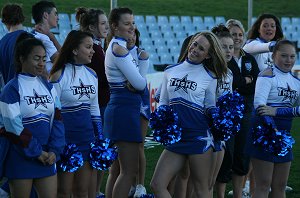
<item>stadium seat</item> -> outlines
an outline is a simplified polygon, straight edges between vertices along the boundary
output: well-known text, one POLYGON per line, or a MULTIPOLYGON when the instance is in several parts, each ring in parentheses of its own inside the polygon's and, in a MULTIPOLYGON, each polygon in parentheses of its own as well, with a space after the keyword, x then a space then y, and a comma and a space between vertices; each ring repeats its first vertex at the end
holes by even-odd
POLYGON ((170 48, 174 46, 178 47, 178 48, 182 47, 180 46, 179 45, 178 39, 174 38, 170 38, 166 40, 166 44, 168 48, 170 48))
POLYGON ((159 15, 158 17, 157 15, 157 22, 160 27, 162 24, 168 24, 169 23, 168 18, 167 16, 163 16, 159 15))
POLYGON ((178 39, 183 39, 187 37, 187 34, 183 31, 177 31, 179 32, 175 32, 175 37, 178 39))
POLYGON ((215 25, 222 24, 224 24, 224 26, 226 22, 225 17, 221 16, 216 16, 215 19, 215 25))
POLYGON ((158 56, 159 55, 166 53, 169 53, 169 50, 166 45, 161 45, 157 46, 155 45, 158 56))
POLYGON ((170 23, 164 23, 166 24, 161 24, 160 27, 161 32, 170 31, 172 31, 172 29, 170 25, 168 24, 170 23))
POLYGON ((184 27, 179 23, 178 23, 176 24, 175 24, 172 26, 173 32, 178 32, 181 31, 179 32, 184 31, 184 27))
POLYGON ((290 17, 281 17, 281 25, 283 26, 292 24, 291 23, 291 21, 290 17))
POLYGON ((157 23, 156 18, 154 15, 146 15, 146 19, 145 17, 146 21, 145 19, 146 24, 155 23, 157 23))
POLYGON ((149 33, 152 39, 162 38, 162 33, 158 30, 154 31, 149 31, 149 33))
POLYGON ((149 45, 152 46, 153 44, 152 39, 150 38, 142 38, 140 39, 141 47, 144 48, 149 45))
POLYGON ((291 19, 291 23, 294 24, 300 24, 300 17, 292 17, 291 19))
POLYGON ((161 46, 166 46, 166 42, 164 38, 158 38, 154 40, 153 39, 154 44, 156 47, 161 46))
POLYGON ((186 32, 194 31, 197 29, 192 25, 194 24, 183 24, 183 27, 186 32))
POLYGON ((159 31, 159 25, 158 27, 157 23, 147 23, 148 30, 149 32, 152 31, 159 31))
POLYGON ((169 23, 172 24, 176 24, 180 23, 180 20, 178 16, 169 16, 169 23))
POLYGON ((193 19, 192 23, 195 25, 196 24, 203 24, 203 20, 201 16, 194 16, 192 17, 193 19))
POLYGON ((143 15, 134 15, 134 19, 136 24, 143 23, 145 23, 145 20, 143 15))
POLYGON ((152 54, 156 54, 156 50, 154 45, 147 45, 142 47, 145 51, 151 55, 152 54))
POLYGON ((70 24, 70 18, 68 14, 66 13, 59 13, 58 15, 59 19, 59 23, 61 21, 65 22, 69 22, 70 24))
POLYGON ((163 37, 167 40, 174 38, 175 36, 173 31, 162 31, 163 35, 163 37))
POLYGON ((181 24, 185 25, 186 24, 192 24, 192 20, 190 16, 182 16, 180 17, 181 23, 181 24))
POLYGON ((175 56, 175 55, 179 56, 181 48, 177 45, 174 45, 169 47, 170 53, 171 55, 175 56))
POLYGON ((160 64, 159 56, 155 53, 151 53, 150 55, 149 53, 149 60, 154 64, 160 64))
POLYGON ((291 40, 294 41, 298 41, 300 38, 300 32, 296 31, 292 31, 291 36, 291 40))
POLYGON ((215 21, 213 16, 204 16, 204 21, 203 21, 205 25, 207 24, 211 24, 215 25, 215 21))
POLYGON ((168 53, 164 53, 160 55, 160 60, 161 64, 173 64, 174 62, 172 58, 172 55, 168 53))

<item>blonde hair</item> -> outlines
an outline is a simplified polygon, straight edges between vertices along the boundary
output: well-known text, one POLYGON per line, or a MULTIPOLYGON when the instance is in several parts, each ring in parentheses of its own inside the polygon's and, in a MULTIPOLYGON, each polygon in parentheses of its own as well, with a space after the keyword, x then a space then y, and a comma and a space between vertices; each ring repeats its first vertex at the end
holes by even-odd
POLYGON ((232 28, 233 26, 237 27, 241 29, 243 33, 244 36, 245 34, 245 30, 242 24, 239 20, 234 19, 231 19, 227 20, 227 21, 225 25, 228 29, 232 28))
POLYGON ((208 51, 208 53, 210 56, 210 58, 203 61, 203 65, 208 69, 214 72, 215 73, 217 78, 224 78, 227 74, 227 62, 223 52, 223 50, 219 41, 219 40, 214 33, 206 31, 202 32, 200 32, 194 35, 191 39, 182 58, 182 60, 187 58, 188 52, 188 50, 195 39, 196 39, 200 36, 204 36, 208 41, 210 45, 210 47, 208 51))

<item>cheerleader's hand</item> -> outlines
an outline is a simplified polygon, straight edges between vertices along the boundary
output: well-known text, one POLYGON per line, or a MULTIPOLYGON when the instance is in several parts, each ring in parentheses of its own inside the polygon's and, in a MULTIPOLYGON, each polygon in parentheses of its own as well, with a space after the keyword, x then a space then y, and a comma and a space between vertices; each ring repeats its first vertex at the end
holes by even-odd
POLYGON ((128 90, 132 92, 136 92, 136 89, 131 85, 129 81, 127 81, 126 86, 128 90))
POLYGON ((43 151, 42 152, 42 153, 38 158, 39 161, 43 163, 43 165, 46 165, 47 162, 46 162, 49 156, 47 152, 43 151))
POLYGON ((56 161, 56 154, 53 152, 48 152, 48 157, 46 161, 47 164, 49 165, 53 165, 56 161))
POLYGON ((257 114, 263 116, 275 116, 276 114, 276 109, 278 108, 274 107, 273 107, 265 105, 262 105, 258 107, 256 111, 257 111, 257 114))

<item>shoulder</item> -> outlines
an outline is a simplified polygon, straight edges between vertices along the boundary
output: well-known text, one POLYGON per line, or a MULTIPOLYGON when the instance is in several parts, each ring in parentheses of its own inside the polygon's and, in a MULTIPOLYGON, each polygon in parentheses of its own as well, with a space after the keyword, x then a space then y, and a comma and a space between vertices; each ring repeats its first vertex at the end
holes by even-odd
POLYGON ((62 77, 63 71, 61 68, 60 70, 59 70, 50 76, 50 82, 54 82, 52 83, 59 82, 60 81, 62 77))
POLYGON ((112 51, 115 56, 119 57, 123 57, 128 55, 129 53, 128 49, 125 48, 117 43, 113 43, 112 47, 112 51))
POLYGON ((275 75, 272 68, 270 67, 267 68, 259 73, 259 77, 274 77, 275 75))
POLYGON ((149 58, 149 56, 147 52, 145 50, 138 48, 139 59, 145 60, 149 58))
POLYGON ((89 72, 95 77, 97 78, 97 75, 95 71, 91 68, 87 66, 84 67, 87 69, 88 73, 89 72))
POLYGON ((164 71, 167 72, 165 71, 170 71, 174 69, 175 68, 179 68, 177 67, 183 63, 177 63, 179 64, 170 65, 166 67, 164 71))
POLYGON ((204 68, 209 76, 214 79, 217 79, 217 76, 215 72, 209 69, 205 66, 204 67, 204 68))

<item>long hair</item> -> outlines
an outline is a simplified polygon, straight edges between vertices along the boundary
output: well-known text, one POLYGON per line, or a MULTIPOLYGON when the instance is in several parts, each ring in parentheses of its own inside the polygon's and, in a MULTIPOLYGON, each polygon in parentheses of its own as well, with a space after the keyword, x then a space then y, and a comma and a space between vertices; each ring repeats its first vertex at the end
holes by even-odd
POLYGON ((227 62, 225 57, 224 56, 221 45, 218 39, 215 34, 211 33, 213 32, 203 31, 205 32, 200 32, 194 35, 191 39, 188 45, 184 54, 181 58, 180 60, 184 60, 186 59, 188 55, 188 51, 191 45, 194 41, 197 38, 202 35, 203 36, 209 41, 210 47, 208 51, 209 56, 211 57, 208 59, 206 59, 202 62, 205 67, 215 73, 217 78, 224 78, 227 74, 227 62))
POLYGON ((15 49, 15 56, 14 63, 16 71, 16 73, 20 73, 22 71, 22 67, 21 58, 24 60, 26 60, 27 59, 29 55, 36 46, 41 46, 45 51, 46 53, 46 50, 41 40, 34 38, 27 38, 19 42, 18 43, 15 49))
POLYGON ((50 72, 50 76, 52 75, 59 70, 64 68, 66 63, 74 63, 74 57, 73 50, 78 48, 79 46, 86 37, 90 37, 93 38, 93 35, 90 33, 78 30, 72 30, 67 36, 63 45, 60 50, 58 57, 56 59, 50 72))
POLYGON ((248 39, 255 39, 259 37, 259 29, 263 20, 267 18, 271 18, 275 21, 276 27, 276 32, 274 38, 271 40, 274 41, 280 40, 284 37, 283 34, 282 27, 281 27, 279 19, 274 15, 272 14, 263 14, 259 16, 249 31, 248 35, 248 39))

